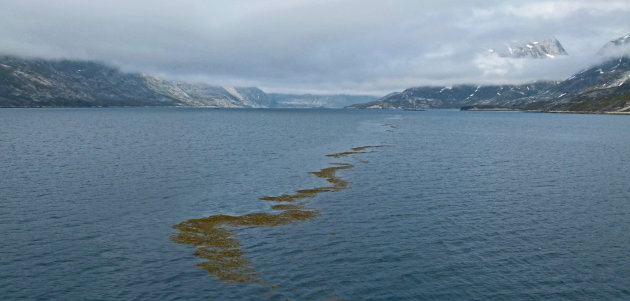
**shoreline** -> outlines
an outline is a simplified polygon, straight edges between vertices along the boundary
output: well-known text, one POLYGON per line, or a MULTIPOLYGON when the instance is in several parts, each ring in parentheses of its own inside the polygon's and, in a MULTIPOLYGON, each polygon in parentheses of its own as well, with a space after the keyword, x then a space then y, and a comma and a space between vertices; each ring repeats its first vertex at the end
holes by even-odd
POLYGON ((523 110, 514 109, 502 108, 494 108, 482 109, 476 108, 473 108, 469 109, 460 109, 460 111, 501 111, 518 112, 523 110))
MULTIPOLYGON (((66 108, 79 109, 96 109, 119 108, 186 108, 209 109, 297 109, 295 108, 266 108, 262 107, 258 108, 250 107, 224 107, 202 106, 30 106, 16 107, 0 106, 0 109, 62 109, 66 108)), ((527 110, 503 108, 481 108, 461 109, 460 107, 459 111, 478 111, 501 112, 514 112, 537 113, 568 114, 589 114, 612 115, 630 115, 630 111, 567 111, 555 110, 551 111, 535 110, 527 110)), ((393 110, 416 111, 439 110, 453 110, 455 109, 443 108, 419 109, 394 109, 380 108, 379 110, 393 110)), ((351 110, 356 108, 322 108, 327 109, 351 110)), ((312 109, 323 109, 321 108, 296 108, 305 110, 312 109)))
POLYGON ((542 113, 563 114, 590 114, 611 115, 630 115, 630 112, 607 111, 600 112, 598 111, 548 111, 526 110, 522 110, 523 112, 532 113, 542 113))

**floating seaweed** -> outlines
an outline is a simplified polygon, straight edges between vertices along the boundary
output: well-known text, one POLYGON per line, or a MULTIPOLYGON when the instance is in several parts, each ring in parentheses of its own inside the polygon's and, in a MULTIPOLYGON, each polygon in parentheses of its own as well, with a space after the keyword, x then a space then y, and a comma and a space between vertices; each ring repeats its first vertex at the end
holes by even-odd
POLYGON ((364 146, 352 148, 352 151, 348 151, 339 153, 331 154, 325 156, 338 158, 347 156, 355 154, 368 153, 363 150, 366 150, 372 148, 378 148, 385 147, 385 145, 377 145, 373 146, 364 146))
MULTIPOLYGON (((265 284, 260 279, 260 274, 253 269, 250 262, 244 255, 244 251, 240 249, 241 244, 234 231, 237 227, 271 227, 290 224, 300 221, 312 219, 320 215, 319 210, 307 208, 305 202, 295 202, 302 199, 312 198, 321 193, 340 191, 347 188, 350 183, 336 176, 336 171, 353 168, 353 164, 343 163, 332 163, 333 166, 309 173, 327 181, 332 185, 328 186, 297 190, 294 194, 284 194, 277 196, 267 196, 259 199, 276 203, 270 208, 281 212, 277 213, 262 212, 246 214, 241 216, 217 215, 202 218, 190 219, 173 226, 178 232, 170 237, 175 243, 190 245, 197 247, 194 255, 205 260, 197 265, 206 270, 212 275, 226 281, 265 284)), ((367 149, 385 147, 381 145, 354 147, 352 151, 329 155, 329 157, 340 157, 360 153, 367 149)))

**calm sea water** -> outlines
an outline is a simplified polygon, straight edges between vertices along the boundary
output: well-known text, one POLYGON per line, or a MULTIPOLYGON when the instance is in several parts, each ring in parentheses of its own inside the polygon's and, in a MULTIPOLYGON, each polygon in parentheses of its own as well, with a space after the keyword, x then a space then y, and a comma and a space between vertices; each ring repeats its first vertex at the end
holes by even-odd
POLYGON ((539 114, 509 112, 302 110, 220 110, 163 108, 119 109, 1 109, 0 117, 0 299, 117 300, 162 300, 185 299, 234 300, 405 300, 630 300, 630 116, 539 114), (327 180, 310 173, 331 167, 331 163, 352 164, 352 168, 337 170, 336 177, 350 183, 347 188, 318 194, 304 200, 320 217, 273 227, 246 226, 233 228, 244 256, 262 283, 235 283, 224 280, 195 265, 204 261, 193 254, 197 248, 170 240, 177 231, 172 226, 190 219, 221 215, 241 216, 252 213, 273 212, 270 202, 258 199, 328 185, 327 180), (351 151, 353 147, 387 145, 344 156, 330 157, 325 155, 351 151))

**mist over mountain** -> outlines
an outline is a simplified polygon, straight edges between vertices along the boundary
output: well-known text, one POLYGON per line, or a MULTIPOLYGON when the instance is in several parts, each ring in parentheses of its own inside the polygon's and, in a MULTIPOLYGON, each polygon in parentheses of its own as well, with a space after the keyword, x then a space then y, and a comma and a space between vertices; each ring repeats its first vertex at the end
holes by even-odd
MULTIPOLYGON (((499 108, 521 110, 556 111, 611 112, 630 112, 630 59, 625 50, 630 40, 630 34, 605 44, 600 52, 606 52, 609 56, 616 53, 620 55, 585 69, 562 81, 539 81, 528 84, 512 85, 468 85, 446 86, 423 86, 406 89, 402 92, 392 93, 376 101, 349 106, 348 108, 401 109, 453 108, 478 109, 499 108)), ((558 55, 567 55, 564 49, 556 40, 526 44, 524 48, 511 48, 509 54, 521 59, 554 58, 558 55)))
POLYGON ((365 94, 382 95, 416 86, 446 86, 458 84, 486 84, 524 83, 539 80, 563 80, 583 68, 596 62, 595 52, 609 40, 628 33, 624 27, 630 15, 630 2, 626 0, 610 0, 605 3, 584 0, 444 1, 402 1, 388 2, 369 0, 305 1, 188 0, 170 1, 67 1, 60 5, 55 0, 4 1, 0 15, 0 54, 39 58, 96 61, 130 72, 164 75, 167 79, 194 80, 221 86, 258 87, 267 92, 330 94, 365 94), (543 41, 556 39, 570 55, 566 56, 549 48, 543 41), (503 55, 476 58, 478 53, 487 54, 488 47, 503 55), (546 58, 547 54, 556 56, 556 60, 520 60, 526 57, 546 58))
POLYGON ((165 79, 145 73, 127 73, 102 63, 87 61, 26 59, 10 56, 0 56, 0 107, 62 107, 67 106, 80 107, 125 106, 179 106, 229 108, 265 108, 269 107, 288 108, 298 107, 303 108, 317 107, 332 108, 341 108, 352 103, 371 101, 377 97, 345 95, 328 95, 268 94, 256 87, 226 87, 209 84, 165 79))
POLYGON ((627 35, 611 41, 607 43, 599 50, 598 54, 600 55, 612 57, 626 55, 630 54, 630 34, 627 35))
MULTIPOLYGON (((605 44, 599 52, 606 60, 602 63, 587 68, 562 81, 538 81, 522 84, 464 84, 444 86, 420 86, 389 94, 379 99, 373 96, 333 94, 329 95, 267 93, 256 87, 235 87, 161 78, 147 73, 127 73, 105 64, 89 61, 26 59, 13 56, 0 56, 0 107, 72 106, 181 106, 225 108, 339 108, 416 109, 439 108, 496 108, 552 111, 628 111, 628 84, 630 73, 627 51, 630 44, 630 35, 626 35, 605 44)), ((509 60, 551 60, 559 56, 566 56, 567 52, 557 39, 530 42, 521 47, 510 47, 504 54, 496 53, 491 55, 509 55, 509 60)))
POLYGON ((529 110, 556 111, 605 112, 630 112, 630 56, 622 56, 591 67, 582 71, 533 97, 517 101, 513 106, 529 110))
POLYGON ((0 59, 0 106, 9 107, 56 106, 125 106, 129 105, 142 106, 170 106, 180 104, 177 100, 168 96, 155 92, 146 84, 146 80, 141 75, 124 73, 115 68, 96 62, 62 60, 56 61, 37 59, 24 59, 3 55, 0 59))
POLYGON ((463 106, 476 105, 502 104, 517 99, 534 95, 557 84, 557 82, 552 82, 543 81, 526 84, 518 85, 467 85, 445 86, 436 87, 434 86, 429 86, 410 88, 400 92, 392 93, 382 98, 377 101, 349 106, 349 108, 392 109, 419 109, 442 108, 459 108, 463 106))

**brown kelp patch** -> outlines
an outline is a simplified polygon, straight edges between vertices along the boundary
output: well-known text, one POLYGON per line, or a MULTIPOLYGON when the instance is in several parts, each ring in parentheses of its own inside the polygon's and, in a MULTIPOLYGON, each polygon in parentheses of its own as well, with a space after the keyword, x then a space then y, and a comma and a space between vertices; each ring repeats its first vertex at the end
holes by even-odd
POLYGON ((368 152, 363 151, 372 148, 378 148, 385 147, 385 145, 377 145, 373 146, 364 146, 352 148, 352 151, 349 151, 326 155, 325 156, 338 158, 347 156, 355 154, 366 153, 368 152))
POLYGON ((336 176, 336 172, 340 170, 352 168, 353 164, 339 163, 333 163, 335 166, 322 169, 316 172, 308 172, 320 178, 326 179, 327 182, 334 184, 331 186, 319 187, 308 189, 297 190, 295 194, 287 195, 289 194, 283 194, 279 196, 267 196, 259 198, 261 200, 280 202, 293 202, 299 199, 311 198, 320 193, 338 191, 346 188, 349 184, 348 182, 336 176))
POLYGON ((268 213, 253 213, 240 216, 219 215, 202 218, 188 220, 174 226, 179 232, 171 237, 174 242, 199 247, 193 255, 206 260, 197 265, 207 270, 210 274, 227 281, 265 284, 258 279, 259 274, 250 266, 250 262, 243 256, 243 252, 240 248, 240 242, 231 228, 251 226, 263 226, 270 227, 289 224, 299 221, 307 220, 319 216, 319 211, 303 208, 289 208, 278 214, 268 213))
MULTIPOLYGON (((205 261, 196 265, 206 270, 212 275, 226 281, 265 284, 259 279, 260 274, 253 269, 250 262, 244 255, 244 251, 240 249, 241 244, 234 231, 237 227, 271 227, 290 224, 300 221, 312 219, 320 215, 318 210, 306 208, 306 202, 294 202, 298 200, 312 198, 321 193, 339 191, 347 188, 350 183, 336 176, 337 171, 352 168, 353 164, 341 163, 332 163, 333 166, 309 173, 327 181, 332 185, 298 190, 293 194, 284 194, 277 196, 266 196, 259 199, 277 203, 270 207, 280 213, 259 212, 239 216, 217 215, 202 218, 190 219, 173 226, 178 232, 170 237, 174 242, 198 247, 194 254, 205 261)), ((384 146, 363 146, 354 148, 352 152, 338 153, 346 155, 360 153, 367 149, 380 147, 384 146)), ((337 157, 333 154, 328 156, 337 157)))
POLYGON ((345 152, 338 153, 332 154, 327 154, 326 156, 330 157, 334 157, 337 158, 346 156, 359 153, 366 153, 364 152, 351 151, 347 151, 345 152))
POLYGON ((372 148, 380 148, 387 147, 387 145, 375 145, 373 146, 364 146, 352 148, 353 151, 361 151, 372 148))

